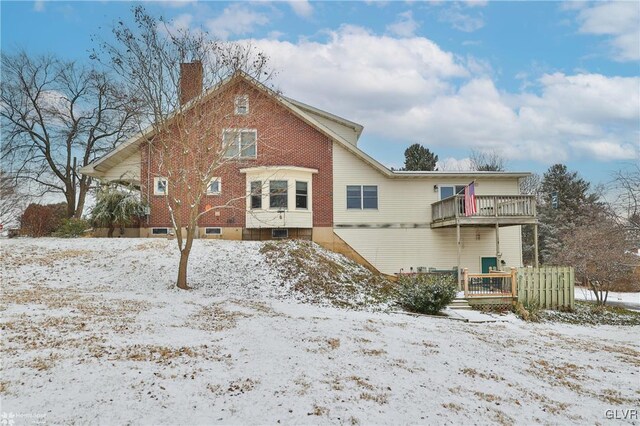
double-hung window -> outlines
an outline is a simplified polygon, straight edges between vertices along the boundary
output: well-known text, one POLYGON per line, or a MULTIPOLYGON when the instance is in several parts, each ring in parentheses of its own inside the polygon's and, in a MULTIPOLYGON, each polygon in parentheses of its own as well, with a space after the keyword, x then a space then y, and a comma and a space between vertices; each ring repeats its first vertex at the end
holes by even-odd
POLYGON ((235 107, 235 115, 247 115, 249 111, 249 100, 248 95, 239 95, 235 97, 235 103, 234 101, 235 107))
POLYGON ((257 134, 256 130, 246 129, 225 129, 223 133, 223 143, 225 150, 225 158, 256 158, 257 151, 256 146, 257 134))
POLYGON ((251 181, 250 186, 251 193, 250 195, 251 209, 262 209, 262 181, 251 181))
POLYGON ((269 207, 273 209, 284 210, 288 208, 288 182, 285 180, 273 180, 269 182, 270 184, 270 203, 269 207))
POLYGON ((221 191, 221 180, 219 177, 215 177, 211 179, 207 188, 207 195, 220 195, 221 191))
POLYGON ((166 177, 155 177, 154 180, 154 195, 166 195, 168 192, 168 181, 166 177))
POLYGON ((296 209, 308 209, 308 183, 303 181, 296 181, 296 209))
POLYGON ((378 209, 378 187, 375 185, 347 185, 347 209, 378 209))

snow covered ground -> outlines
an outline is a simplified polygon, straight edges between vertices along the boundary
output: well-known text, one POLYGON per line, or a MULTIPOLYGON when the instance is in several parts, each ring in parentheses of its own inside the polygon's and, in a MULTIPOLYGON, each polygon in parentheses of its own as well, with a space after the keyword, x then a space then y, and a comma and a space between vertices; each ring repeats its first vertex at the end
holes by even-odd
POLYGON ((506 322, 476 324, 437 318, 341 309, 302 303, 260 252, 260 242, 196 241, 190 264, 191 292, 172 289, 178 255, 174 241, 133 239, 18 239, 0 241, 2 260, 2 327, 1 414, 19 424, 97 423, 102 424, 319 424, 513 424, 606 424, 606 410, 637 409, 640 403, 640 359, 639 328, 524 323, 509 315, 506 322))
MULTIPOLYGON (((620 302, 640 305, 640 292, 610 292, 607 299, 607 302, 620 302)), ((575 287, 575 300, 585 300, 594 301, 595 297, 594 293, 590 289, 583 287, 575 287)))

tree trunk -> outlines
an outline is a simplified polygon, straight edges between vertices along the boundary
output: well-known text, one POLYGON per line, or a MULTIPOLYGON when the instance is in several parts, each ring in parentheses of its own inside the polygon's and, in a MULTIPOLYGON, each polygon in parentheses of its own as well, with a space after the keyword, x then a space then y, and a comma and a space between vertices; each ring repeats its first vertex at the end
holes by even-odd
POLYGON ((184 248, 181 251, 179 266, 177 283, 177 287, 181 289, 191 289, 188 285, 187 277, 187 273, 188 261, 193 242, 195 227, 190 225, 186 229, 187 232, 185 244, 184 248))
POLYGON ((112 223, 111 225, 110 223, 108 233, 108 238, 112 238, 113 236, 114 231, 115 227, 112 223))
POLYGON ((187 273, 188 259, 191 251, 185 248, 185 249, 181 251, 179 266, 177 282, 177 287, 181 289, 186 289, 184 290, 190 289, 187 283, 187 273))

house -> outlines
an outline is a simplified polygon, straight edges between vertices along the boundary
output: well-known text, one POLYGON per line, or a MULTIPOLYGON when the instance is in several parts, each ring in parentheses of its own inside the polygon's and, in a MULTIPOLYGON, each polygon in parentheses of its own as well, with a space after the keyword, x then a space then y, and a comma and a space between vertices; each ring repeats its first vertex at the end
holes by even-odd
MULTIPOLYGON (((386 274, 434 269, 454 271, 465 266, 471 272, 487 271, 491 268, 522 265, 521 240, 521 225, 536 224, 535 202, 531 196, 519 195, 519 180, 529 174, 516 172, 399 172, 390 170, 357 147, 363 126, 295 100, 272 93, 244 74, 236 74, 215 88, 215 93, 233 92, 233 101, 228 102, 229 125, 217 130, 221 143, 233 127, 233 137, 238 137, 237 160, 222 165, 201 207, 204 213, 198 223, 198 238, 251 239, 303 238, 312 240, 325 247, 347 255, 386 274), (463 191, 473 181, 476 211, 472 214, 465 205, 463 191), (244 119, 241 129, 233 122, 234 116, 244 119), (229 204, 236 208, 215 209, 209 206, 229 204)), ((149 131, 137 135, 80 171, 103 181, 126 181, 139 188, 150 209, 138 228, 129 230, 127 235, 144 237, 165 236, 171 232, 171 223, 165 201, 167 182, 149 141, 151 136, 149 131)), ((202 72, 196 64, 183 64, 183 82, 201 78, 202 72)), ((196 96, 201 88, 183 85, 181 92, 196 96)))

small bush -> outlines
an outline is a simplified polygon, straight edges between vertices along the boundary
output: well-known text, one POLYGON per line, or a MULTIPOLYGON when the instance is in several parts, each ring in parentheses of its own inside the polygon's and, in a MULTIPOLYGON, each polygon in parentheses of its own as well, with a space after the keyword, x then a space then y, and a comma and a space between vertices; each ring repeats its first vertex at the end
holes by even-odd
POLYGON ((536 301, 532 302, 526 302, 525 304, 518 302, 515 306, 514 310, 516 315, 519 316, 522 320, 530 322, 540 322, 542 315, 542 310, 539 303, 536 301))
POLYGON ((456 295, 457 291, 457 286, 454 277, 420 274, 407 277, 401 277, 399 281, 398 300, 401 306, 408 311, 427 314, 436 314, 452 302, 456 295))
POLYGON ((50 236, 60 225, 66 214, 66 204, 62 203, 56 204, 43 205, 32 203, 25 210, 20 219, 21 230, 21 234, 25 236, 38 237, 50 236))
POLYGON ((58 228, 52 235, 56 237, 69 238, 74 238, 81 237, 84 233, 90 226, 87 221, 82 219, 71 218, 69 219, 64 219, 61 224, 58 228))

